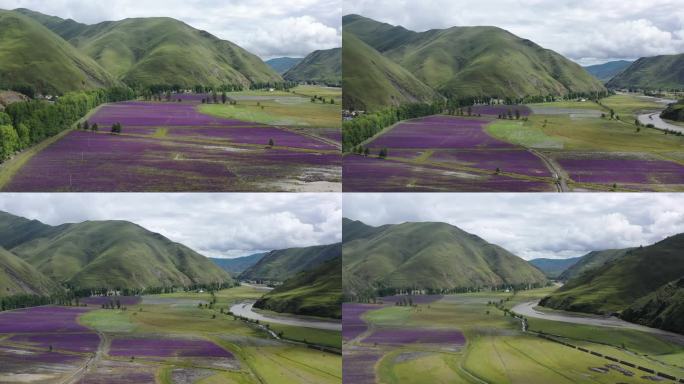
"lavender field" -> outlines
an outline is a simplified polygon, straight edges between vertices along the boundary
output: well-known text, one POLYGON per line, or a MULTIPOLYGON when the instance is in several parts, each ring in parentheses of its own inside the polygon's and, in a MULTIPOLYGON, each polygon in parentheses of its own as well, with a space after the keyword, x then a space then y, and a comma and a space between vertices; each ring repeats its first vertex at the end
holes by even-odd
POLYGON ((335 141, 297 132, 286 128, 212 116, 198 112, 199 95, 181 94, 173 96, 183 101, 163 102, 129 101, 103 105, 87 119, 89 125, 98 124, 98 132, 77 130, 69 132, 52 144, 32 156, 1 188, 6 191, 72 191, 76 192, 119 191, 277 191, 281 190, 332 191, 341 190, 341 157, 335 141), (114 135, 109 132, 114 123, 122 124, 122 133, 114 135))

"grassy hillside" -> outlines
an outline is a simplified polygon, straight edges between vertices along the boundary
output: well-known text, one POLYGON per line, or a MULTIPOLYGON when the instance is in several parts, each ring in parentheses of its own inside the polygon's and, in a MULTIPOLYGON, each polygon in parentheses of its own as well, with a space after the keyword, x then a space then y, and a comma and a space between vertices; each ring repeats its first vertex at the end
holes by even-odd
POLYGON ((483 287, 497 287, 507 285, 545 284, 547 280, 543 273, 522 259, 499 247, 449 224, 432 222, 414 223, 410 222, 396 225, 389 225, 383 230, 371 236, 350 241, 344 243, 343 256, 343 283, 346 295, 352 297, 365 294, 368 289, 383 288, 412 288, 441 290, 483 287))
POLYGON ((275 70, 278 73, 282 75, 297 64, 303 60, 303 58, 282 57, 278 58, 275 58, 265 61, 265 63, 275 70))
POLYGON ((567 281, 579 276, 588 271, 599 267, 611 261, 619 258, 625 255, 631 249, 615 249, 599 251, 593 251, 583 256, 573 265, 568 268, 559 275, 558 280, 567 281))
POLYGON ((341 84, 342 78, 342 67, 341 48, 336 48, 325 50, 317 50, 308 55, 298 63, 282 75, 286 80, 293 81, 304 81, 335 85, 341 84))
POLYGON ((357 220, 351 220, 347 218, 343 218, 343 243, 362 238, 365 238, 382 231, 388 227, 386 226, 374 227, 357 220))
POLYGON ((684 247, 684 234, 680 234, 668 238, 650 246, 636 248, 629 250, 622 256, 606 263, 599 267, 591 269, 572 279, 548 297, 542 301, 542 305, 553 308, 592 313, 610 313, 619 312, 627 308, 637 300, 654 292, 664 285, 684 276, 684 259, 681 255, 681 251, 684 247))
POLYGON ((416 102, 430 102, 439 97, 438 94, 408 71, 384 56, 352 34, 344 31, 342 60, 343 70, 343 105, 345 109, 363 110, 370 111, 380 109, 384 107, 416 102))
POLYGON ((267 253, 258 253, 247 256, 229 259, 223 258, 210 258, 210 260, 224 270, 234 275, 238 275, 248 268, 252 266, 258 262, 267 253))
POLYGON ((310 270, 336 257, 341 255, 341 243, 335 243, 336 244, 296 248, 291 248, 280 250, 275 250, 268 253, 255 264, 239 275, 240 280, 261 280, 284 281, 293 277, 298 273, 303 271, 310 270))
POLYGON ((621 317, 625 320, 640 324, 672 331, 684 334, 684 277, 663 286, 654 292, 641 298, 624 310, 621 317))
POLYGON ((253 82, 283 81, 280 76, 256 56, 228 41, 221 40, 205 31, 198 30, 180 21, 170 18, 134 18, 117 21, 109 21, 87 26, 81 24, 77 25, 61 19, 31 12, 31 17, 60 34, 79 50, 94 59, 104 68, 117 78, 129 84, 176 84, 187 87, 191 87, 197 84, 212 85, 231 84, 242 84, 246 86, 253 82))
POLYGON ((618 60, 596 65, 586 66, 583 68, 592 75, 604 83, 610 80, 629 66, 633 62, 624 60, 618 60))
POLYGON ((16 85, 32 85, 39 93, 52 94, 60 94, 70 91, 103 87, 107 87, 117 84, 116 80, 104 69, 92 59, 78 50, 51 31, 33 19, 17 12, 0 10, 0 88, 6 88, 16 85))
POLYGON ((313 269, 301 272, 288 280, 262 297, 255 303, 255 307, 280 312, 285 312, 303 315, 337 318, 341 318, 342 288, 341 272, 342 264, 342 259, 340 255, 313 269))
POLYGON ((671 104, 662 112, 660 116, 665 119, 676 121, 684 121, 684 100, 681 100, 677 103, 671 104))
POLYGON ((658 89, 684 89, 684 54, 676 55, 664 55, 652 57, 640 58, 619 74, 610 80, 606 85, 608 88, 621 88, 658 89))
POLYGON ((21 294, 31 294, 45 296, 57 293, 63 290, 59 285, 41 273, 35 268, 7 250, 0 248, 0 297, 21 294))
POLYGON ((529 261, 530 263, 539 269, 548 277, 553 279, 557 278, 566 270, 577 263, 581 258, 576 256, 575 258, 559 259, 554 259, 542 258, 534 259, 529 261))
POLYGON ((542 95, 562 95, 572 92, 590 92, 605 91, 603 84, 589 74, 580 66, 555 52, 541 47, 531 41, 520 38, 502 29, 494 27, 455 27, 441 30, 436 29, 418 33, 395 27, 356 15, 343 18, 344 32, 353 34, 388 58, 399 64, 429 86, 443 94, 464 97, 494 96, 515 98, 542 95))
POLYGON ((136 288, 170 286, 188 286, 194 284, 207 284, 232 281, 230 276, 207 258, 184 246, 132 223, 123 221, 91 221, 53 227, 7 214, 0 216, 0 239, 8 239, 5 243, 13 247, 9 250, 53 280, 80 288, 136 288), (27 230, 23 235, 19 235, 23 228, 27 230))

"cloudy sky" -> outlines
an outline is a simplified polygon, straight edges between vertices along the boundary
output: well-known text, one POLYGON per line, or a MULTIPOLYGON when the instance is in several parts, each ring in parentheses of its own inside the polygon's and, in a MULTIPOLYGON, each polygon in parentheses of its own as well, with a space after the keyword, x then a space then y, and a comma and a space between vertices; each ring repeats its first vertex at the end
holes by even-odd
POLYGON ((166 16, 179 19, 196 28, 205 30, 221 38, 229 40, 258 55, 264 59, 282 56, 303 57, 314 50, 332 48, 341 46, 341 9, 342 5, 340 0, 116 0, 102 1, 80 0, 0 0, 0 9, 28 8, 36 11, 89 24, 132 17, 166 16))
POLYGON ((384 194, 343 194, 344 217, 359 220, 371 225, 396 224, 408 221, 420 222, 427 221, 446 222, 501 246, 527 260, 540 257, 563 258, 585 255, 589 251, 651 244, 671 235, 684 232, 684 194, 523 194, 447 193, 421 194, 388 193, 384 194))
POLYGON ((263 251, 293 247, 328 244, 341 241, 341 198, 339 194, 322 193, 318 194, 263 193, 245 194, 83 194, 18 194, 2 193, 0 197, 0 210, 53 225, 90 220, 125 220, 133 222, 185 245, 207 256, 214 257, 237 257, 263 251))
POLYGON ((684 3, 679 0, 443 0, 344 0, 343 14, 355 13, 395 25, 400 25, 416 31, 457 26, 492 25, 506 29, 517 35, 531 40, 546 48, 552 49, 584 65, 604 62, 617 59, 635 59, 640 57, 667 54, 684 53, 684 3))

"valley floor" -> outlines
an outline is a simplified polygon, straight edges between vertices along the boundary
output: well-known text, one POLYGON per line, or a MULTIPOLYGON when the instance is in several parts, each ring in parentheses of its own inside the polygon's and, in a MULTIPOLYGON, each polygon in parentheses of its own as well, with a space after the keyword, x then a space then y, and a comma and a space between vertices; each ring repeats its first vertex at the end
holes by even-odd
POLYGON ((634 121, 659 112, 665 105, 657 99, 629 94, 618 94, 601 100, 601 104, 590 102, 560 102, 515 106, 477 106, 463 116, 434 116, 401 122, 383 131, 360 145, 370 150, 370 156, 347 154, 343 157, 344 191, 354 192, 369 191, 506 191, 510 192, 543 191, 684 191, 684 137, 665 132, 657 128, 637 127, 634 121), (386 159, 377 158, 382 148, 389 150, 386 159), (519 114, 520 118, 497 118, 502 115, 510 116, 519 114), (616 118, 610 119, 610 109, 615 112, 616 118))
POLYGON ((48 306, 0 313, 0 382, 43 383, 132 383, 341 383, 341 357, 333 351, 340 346, 340 332, 262 322, 258 324, 237 319, 227 313, 230 306, 239 301, 255 299, 263 295, 263 290, 243 286, 217 292, 214 305, 209 293, 186 293, 120 298, 123 309, 103 309, 101 305, 110 299, 92 298, 87 307, 64 307, 48 306), (325 348, 317 348, 295 341, 304 339, 311 345, 318 344, 325 348), (280 335, 283 339, 279 339, 272 334, 280 335))
POLYGON ((684 378, 684 345, 662 335, 630 329, 574 324, 543 319, 529 318, 529 329, 523 332, 521 320, 504 312, 519 304, 537 300, 551 292, 551 287, 517 293, 491 292, 438 296, 423 301, 412 307, 395 305, 392 298, 383 304, 345 304, 343 340, 343 370, 345 383, 604 383, 674 382, 665 377, 684 378), (425 336, 433 333, 439 336, 431 339, 425 336))

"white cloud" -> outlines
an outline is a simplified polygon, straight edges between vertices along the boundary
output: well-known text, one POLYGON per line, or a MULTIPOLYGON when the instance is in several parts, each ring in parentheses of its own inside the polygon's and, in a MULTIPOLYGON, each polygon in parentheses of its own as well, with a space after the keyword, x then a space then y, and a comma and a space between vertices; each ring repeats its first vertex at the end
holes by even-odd
POLYGON ((0 8, 5 9, 26 8, 43 13, 90 24, 133 17, 165 16, 179 19, 196 28, 205 30, 221 38, 229 40, 256 54, 265 59, 280 56, 304 56, 314 50, 332 48, 341 46, 341 2, 337 0, 111 0, 106 2, 79 0, 0 0, 0 8))
POLYGON ((133 222, 185 245, 207 256, 222 257, 235 257, 268 250, 304 246, 327 244, 341 241, 341 198, 339 194, 270 194, 266 193, 204 194, 161 194, 147 193, 125 194, 92 194, 88 193, 68 194, 6 194, 0 194, 0 210, 31 219, 36 219, 51 225, 89 220, 125 220, 133 222))
POLYGON ((387 0, 344 0, 343 14, 355 13, 418 31, 456 26, 493 25, 506 29, 517 35, 531 40, 546 48, 552 49, 582 64, 589 64, 618 59, 631 59, 662 54, 684 53, 684 6, 680 0, 484 0, 475 2, 463 0, 428 0, 419 2, 387 0))
POLYGON ((671 235, 684 232, 684 196, 679 194, 538 194, 439 193, 432 194, 388 193, 384 194, 347 194, 343 197, 344 217, 363 221, 371 225, 395 224, 407 221, 436 221, 447 222, 501 246, 526 259, 542 257, 561 258, 580 256, 594 250, 621 248, 651 244, 671 235))

